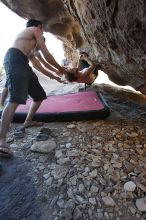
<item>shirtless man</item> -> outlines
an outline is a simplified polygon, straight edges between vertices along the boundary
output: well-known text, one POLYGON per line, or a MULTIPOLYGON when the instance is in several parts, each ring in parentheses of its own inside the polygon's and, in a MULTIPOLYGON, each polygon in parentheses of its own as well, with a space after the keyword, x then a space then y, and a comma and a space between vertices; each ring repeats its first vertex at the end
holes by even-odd
POLYGON ((79 59, 77 68, 67 68, 66 70, 65 77, 69 82, 73 82, 84 83, 88 85, 90 85, 94 82, 98 75, 98 66, 93 62, 89 59, 88 55, 85 52, 81 54, 79 59))
MULTIPOLYGON (((39 51, 39 48, 36 48, 34 52, 34 53, 29 56, 29 60, 31 61, 33 67, 41 73, 47 76, 51 79, 55 79, 57 81, 61 83, 63 82, 60 77, 56 76, 52 73, 48 70, 50 70, 55 73, 58 74, 58 70, 57 70, 47 63, 41 55, 39 51), (45 66, 46 68, 43 67, 45 66)), ((0 99, 0 110, 1 112, 4 108, 6 99, 8 95, 8 91, 7 80, 2 91, 0 99)))
POLYGON ((37 45, 41 51, 46 61, 56 69, 62 74, 65 72, 65 68, 60 66, 49 52, 46 46, 43 38, 43 34, 42 23, 39 21, 31 19, 27 23, 27 28, 17 35, 16 39, 11 48, 7 52, 4 59, 4 66, 7 78, 8 83, 9 97, 9 101, 3 111, 1 120, 0 141, 0 156, 4 157, 8 157, 12 156, 12 152, 10 151, 9 146, 6 141, 7 134, 9 127, 14 115, 15 111, 19 104, 25 104, 27 99, 28 93, 33 99, 33 101, 28 112, 28 114, 24 123, 24 127, 28 127, 32 122, 33 117, 35 113, 44 99, 46 99, 46 94, 42 87, 38 81, 37 77, 28 63, 28 58, 33 52, 36 46, 37 45))

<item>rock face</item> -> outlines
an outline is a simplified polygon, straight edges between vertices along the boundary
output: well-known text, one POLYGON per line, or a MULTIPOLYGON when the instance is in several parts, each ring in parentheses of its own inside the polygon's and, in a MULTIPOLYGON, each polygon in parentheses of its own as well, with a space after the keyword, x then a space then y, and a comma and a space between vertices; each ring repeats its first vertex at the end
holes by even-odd
POLYGON ((74 58, 73 65, 75 65, 77 57, 76 47, 81 49, 79 50, 84 50, 89 53, 90 57, 98 62, 104 72, 108 74, 109 78, 116 83, 120 85, 129 85, 135 88, 135 89, 145 83, 146 83, 146 73, 145 75, 146 65, 146 5, 145 1, 129 0, 130 1, 122 0, 124 1, 114 0, 74 0, 69 1, 65 0, 51 0, 49 1, 45 0, 41 1, 37 0, 28 0, 24 1, 18 0, 0 0, 12 10, 22 17, 27 18, 32 18, 40 20, 44 23, 45 30, 51 32, 64 41, 65 48, 67 58, 74 58))
POLYGON ((106 72, 111 80, 118 84, 125 85, 130 85, 135 88, 139 87, 141 85, 146 82, 146 76, 145 72, 146 66, 146 43, 145 39, 146 33, 146 4, 142 1, 137 1, 135 0, 131 1, 107 0, 106 1, 100 0, 86 0, 64 1, 71 13, 79 22, 82 28, 82 34, 85 40, 86 44, 86 50, 90 55, 91 57, 99 62, 104 72, 106 72))

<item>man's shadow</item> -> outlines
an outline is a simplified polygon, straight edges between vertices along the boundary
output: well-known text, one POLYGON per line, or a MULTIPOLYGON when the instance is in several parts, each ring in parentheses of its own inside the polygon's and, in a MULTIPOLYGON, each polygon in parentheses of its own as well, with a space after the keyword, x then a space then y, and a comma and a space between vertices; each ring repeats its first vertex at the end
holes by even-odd
POLYGON ((37 219, 41 220, 42 218, 41 211, 41 205, 37 199, 37 195, 38 193, 33 182, 31 175, 30 165, 22 158, 18 158, 16 157, 12 159, 1 159, 2 167, 2 171, 0 177, 0 220, 17 219, 37 219))

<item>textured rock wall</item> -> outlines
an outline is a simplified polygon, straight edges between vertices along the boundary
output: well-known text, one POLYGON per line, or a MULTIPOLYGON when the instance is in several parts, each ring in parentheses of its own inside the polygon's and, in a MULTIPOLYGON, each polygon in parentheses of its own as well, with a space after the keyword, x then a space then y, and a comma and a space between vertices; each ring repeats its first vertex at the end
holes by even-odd
POLYGON ((118 84, 125 85, 130 85, 135 88, 146 82, 146 39, 145 41, 146 33, 146 5, 145 1, 129 0, 73 0, 69 1, 65 0, 63 1, 67 6, 70 12, 79 22, 82 28, 83 35, 86 42, 85 49, 89 52, 90 56, 101 64, 102 68, 108 75, 111 80, 118 84))
POLYGON ((45 30, 51 32, 64 41, 65 49, 68 58, 74 59, 73 66, 76 62, 77 55, 76 48, 87 51, 92 59, 96 60, 100 65, 102 70, 107 73, 110 79, 116 83, 122 85, 130 85, 135 88, 136 88, 145 83, 146 83, 146 73, 145 75, 146 64, 146 4, 144 0, 80 0, 47 0, 27 0, 23 1, 19 0, 2 0, 2 2, 19 15, 25 18, 32 18, 40 20, 44 23, 45 30), (84 45, 82 40, 82 38, 84 41, 84 45))

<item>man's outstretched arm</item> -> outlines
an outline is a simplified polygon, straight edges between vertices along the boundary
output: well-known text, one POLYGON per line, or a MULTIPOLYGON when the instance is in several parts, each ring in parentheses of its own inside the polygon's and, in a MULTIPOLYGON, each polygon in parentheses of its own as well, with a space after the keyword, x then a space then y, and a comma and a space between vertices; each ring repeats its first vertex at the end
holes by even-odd
POLYGON ((47 62, 57 69, 58 69, 61 74, 65 73, 65 68, 59 65, 54 58, 50 53, 47 48, 44 41, 42 34, 37 28, 34 28, 34 37, 36 38, 37 44, 41 51, 43 55, 47 62))
POLYGON ((51 79, 54 79, 58 81, 58 82, 62 82, 60 77, 58 77, 54 75, 43 67, 39 60, 34 56, 31 56, 30 60, 34 68, 43 74, 47 76, 51 79))
POLYGON ((58 71, 58 70, 50 65, 42 56, 40 53, 41 52, 36 52, 35 54, 35 58, 36 56, 43 65, 44 66, 48 69, 56 73, 57 75, 58 71))

